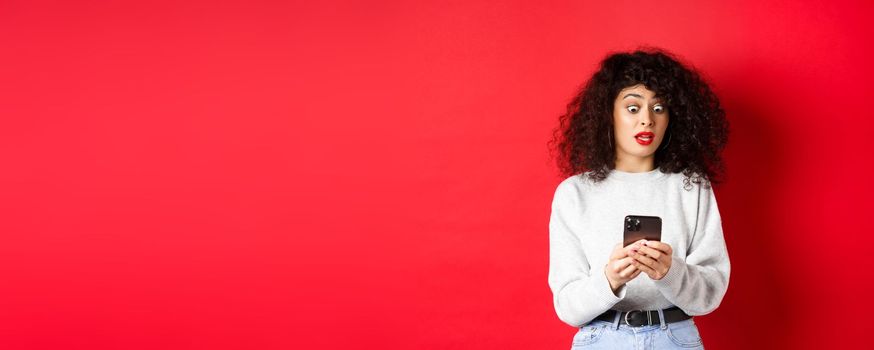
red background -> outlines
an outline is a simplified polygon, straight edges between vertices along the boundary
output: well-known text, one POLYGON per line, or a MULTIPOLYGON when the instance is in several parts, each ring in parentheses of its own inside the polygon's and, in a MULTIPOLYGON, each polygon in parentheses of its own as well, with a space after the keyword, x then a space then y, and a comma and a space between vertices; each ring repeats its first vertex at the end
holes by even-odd
POLYGON ((0 183, 0 347, 7 349, 344 349, 568 349, 575 330, 556 319, 547 282, 549 209, 555 187, 561 180, 545 146, 565 105, 607 52, 655 44, 678 54, 703 72, 724 102, 732 128, 727 153, 728 183, 716 189, 733 267, 730 288, 720 308, 697 321, 708 349, 767 348, 841 348, 855 345, 871 331, 871 219, 872 35, 870 1, 744 1, 703 5, 698 1, 644 2, 618 1, 605 5, 574 1, 539 4, 529 1, 362 2, 192 1, 5 1, 0 3, 0 183))

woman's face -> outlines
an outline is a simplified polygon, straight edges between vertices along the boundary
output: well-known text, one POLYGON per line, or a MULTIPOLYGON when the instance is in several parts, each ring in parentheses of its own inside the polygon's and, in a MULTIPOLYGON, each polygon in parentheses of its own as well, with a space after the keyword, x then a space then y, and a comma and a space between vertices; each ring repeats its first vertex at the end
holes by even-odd
POLYGON ((666 107, 660 99, 656 98, 654 92, 645 88, 644 85, 636 85, 622 89, 615 99, 613 112, 614 130, 614 140, 617 158, 627 162, 645 161, 648 157, 653 157, 657 149, 661 143, 669 122, 669 114, 666 107))

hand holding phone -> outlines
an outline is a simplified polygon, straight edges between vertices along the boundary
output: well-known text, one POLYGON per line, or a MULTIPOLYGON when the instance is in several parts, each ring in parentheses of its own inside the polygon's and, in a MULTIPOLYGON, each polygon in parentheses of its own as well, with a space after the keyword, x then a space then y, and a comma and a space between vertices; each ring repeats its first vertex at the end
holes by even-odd
POLYGON ((635 266, 633 266, 634 258, 628 255, 629 248, 624 247, 617 243, 614 248, 608 261, 604 268, 607 279, 615 296, 619 288, 623 285, 637 277, 642 271, 635 266))

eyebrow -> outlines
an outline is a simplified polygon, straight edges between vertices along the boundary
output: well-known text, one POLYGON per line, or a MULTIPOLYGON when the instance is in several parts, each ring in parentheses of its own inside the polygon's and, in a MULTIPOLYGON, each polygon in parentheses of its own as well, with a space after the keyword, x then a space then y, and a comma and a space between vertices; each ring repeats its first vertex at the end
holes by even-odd
MULTIPOLYGON (((628 93, 630 94, 626 94, 623 98, 623 100, 626 98, 631 97, 644 98, 641 95, 633 93, 628 93)), ((655 96, 653 100, 658 101, 656 102, 661 102, 661 98, 659 96, 655 96)))

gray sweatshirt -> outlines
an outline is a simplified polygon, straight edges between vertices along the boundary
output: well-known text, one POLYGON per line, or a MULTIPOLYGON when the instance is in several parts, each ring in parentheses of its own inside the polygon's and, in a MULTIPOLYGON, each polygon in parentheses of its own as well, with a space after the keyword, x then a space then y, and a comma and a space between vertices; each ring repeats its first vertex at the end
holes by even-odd
POLYGON ((580 175, 571 176, 560 183, 555 191, 549 225, 549 264, 548 283, 553 295, 554 308, 560 320, 574 327, 582 326, 609 309, 626 311, 633 310, 651 310, 676 306, 692 316, 710 313, 719 306, 728 287, 730 271, 730 262, 722 232, 721 219, 712 187, 692 183, 684 188, 684 175, 679 173, 667 174, 656 169, 648 172, 634 173, 612 170, 607 178, 600 183, 596 183, 580 175), (643 273, 622 287, 614 294, 605 275, 604 268, 614 247, 623 240, 623 220, 626 215, 659 216, 662 220, 662 241, 673 248, 672 264, 667 274, 660 280, 653 280, 643 273))

